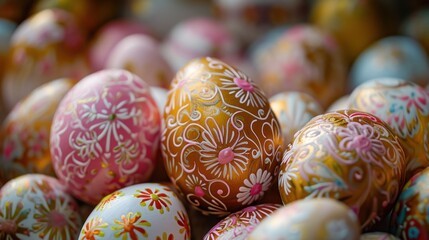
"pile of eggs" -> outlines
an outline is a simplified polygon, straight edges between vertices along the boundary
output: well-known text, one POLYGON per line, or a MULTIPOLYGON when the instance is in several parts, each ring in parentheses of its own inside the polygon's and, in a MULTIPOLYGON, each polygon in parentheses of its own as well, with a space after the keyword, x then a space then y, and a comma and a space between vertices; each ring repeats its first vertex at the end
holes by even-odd
POLYGON ((275 0, 171 0, 87 1, 7 0, 0 3, 0 213, 0 239, 333 239, 429 239, 429 114, 428 10, 422 1, 291 0, 287 1, 275 0))

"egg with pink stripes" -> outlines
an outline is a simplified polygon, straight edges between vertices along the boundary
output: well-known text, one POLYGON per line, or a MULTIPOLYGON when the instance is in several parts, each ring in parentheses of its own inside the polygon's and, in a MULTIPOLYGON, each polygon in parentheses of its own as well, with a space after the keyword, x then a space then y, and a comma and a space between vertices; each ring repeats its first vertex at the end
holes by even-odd
POLYGON ((50 141, 50 148, 54 169, 59 179, 74 196, 87 203, 96 204, 106 195, 123 187, 146 181, 150 176, 153 170, 160 134, 160 116, 158 108, 150 93, 148 84, 135 75, 125 70, 111 69, 97 72, 87 76, 71 89, 62 101, 59 106, 53 120, 50 141))

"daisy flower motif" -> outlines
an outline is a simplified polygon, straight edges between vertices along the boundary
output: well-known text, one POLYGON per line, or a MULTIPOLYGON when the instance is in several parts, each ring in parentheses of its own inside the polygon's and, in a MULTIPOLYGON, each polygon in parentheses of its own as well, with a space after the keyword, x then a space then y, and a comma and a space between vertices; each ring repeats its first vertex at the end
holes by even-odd
POLYGON ((26 220, 30 212, 30 209, 25 209, 24 211, 24 207, 21 202, 16 204, 15 209, 13 209, 13 203, 8 201, 0 209, 0 239, 5 239, 9 240, 20 239, 24 236, 30 236, 30 230, 26 228, 22 227, 22 222, 26 220))
POLYGON ((380 139, 380 135, 375 128, 367 124, 363 125, 359 123, 354 122, 350 122, 346 128, 338 128, 337 131, 338 135, 343 139, 339 143, 339 148, 348 151, 355 151, 358 157, 362 160, 377 164, 379 164, 377 159, 381 158, 385 155, 387 151, 385 147, 380 139))
MULTIPOLYGON (((268 105, 266 98, 264 94, 253 82, 250 78, 240 71, 235 69, 229 65, 223 64, 224 70, 220 77, 221 84, 220 89, 225 90, 231 95, 238 99, 241 104, 245 104, 247 106, 258 107, 262 107, 268 105)), ((212 59, 209 61, 214 62, 217 60, 212 59)))
POLYGON ((135 197, 141 199, 140 205, 144 206, 148 205, 148 210, 152 211, 156 208, 162 215, 164 212, 164 208, 165 210, 170 211, 169 207, 172 203, 169 198, 170 198, 166 193, 162 192, 161 193, 159 189, 155 189, 155 191, 152 191, 152 189, 147 188, 143 191, 139 190, 137 190, 137 194, 134 194, 135 197))
POLYGON ((149 237, 147 231, 143 228, 147 227, 151 227, 151 223, 145 220, 140 220, 141 216, 141 213, 137 212, 137 213, 133 215, 133 213, 129 212, 126 216, 124 215, 121 216, 121 220, 114 220, 115 225, 111 227, 112 230, 117 231, 119 231, 114 234, 115 238, 129 239, 139 239, 139 238, 138 234, 145 238, 149 237))
POLYGON ((107 228, 108 227, 108 223, 103 223, 103 222, 102 218, 96 217, 94 218, 93 218, 88 222, 87 222, 82 230, 81 234, 82 236, 80 240, 96 240, 96 237, 104 237, 105 235, 103 231, 103 229, 107 228))
POLYGON ((46 205, 44 204, 40 204, 35 206, 36 213, 34 214, 34 218, 36 221, 32 226, 33 229, 38 235, 41 239, 47 238, 50 239, 74 239, 76 238, 75 234, 80 226, 80 220, 79 215, 69 206, 70 202, 63 198, 59 198, 61 199, 49 200, 46 205))
POLYGON ((200 152, 201 162, 207 170, 217 178, 222 178, 230 180, 243 173, 246 169, 248 158, 247 156, 251 148, 247 147, 248 143, 238 130, 233 127, 230 119, 224 126, 219 126, 217 122, 212 118, 207 118, 206 123, 206 127, 203 132, 202 135, 203 140, 200 146, 202 148, 200 152))
POLYGON ((174 236, 171 232, 168 236, 166 232, 164 232, 163 231, 162 236, 158 236, 157 235, 156 240, 174 240, 174 236))
POLYGON ((204 182, 198 177, 194 175, 188 175, 188 176, 185 181, 186 186, 190 189, 192 189, 194 190, 194 194, 199 197, 203 197, 205 194, 206 189, 207 191, 206 183, 204 182))
POLYGON ((272 177, 270 173, 266 170, 258 169, 256 174, 252 173, 249 178, 244 180, 244 186, 240 186, 239 191, 240 191, 237 195, 238 202, 240 202, 244 205, 248 205, 262 198, 264 193, 264 192, 268 190, 270 186, 272 181, 272 177))

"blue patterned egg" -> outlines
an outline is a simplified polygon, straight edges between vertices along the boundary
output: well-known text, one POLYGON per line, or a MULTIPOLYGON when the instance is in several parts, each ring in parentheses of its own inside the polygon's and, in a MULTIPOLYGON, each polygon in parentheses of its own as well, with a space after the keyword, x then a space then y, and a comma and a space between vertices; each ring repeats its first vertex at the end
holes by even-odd
POLYGON ((353 65, 350 77, 350 87, 353 88, 370 80, 377 78, 397 78, 404 79, 418 83, 425 86, 429 81, 429 62, 424 50, 419 43, 410 37, 398 36, 392 36, 380 40, 369 47, 360 55, 353 65))

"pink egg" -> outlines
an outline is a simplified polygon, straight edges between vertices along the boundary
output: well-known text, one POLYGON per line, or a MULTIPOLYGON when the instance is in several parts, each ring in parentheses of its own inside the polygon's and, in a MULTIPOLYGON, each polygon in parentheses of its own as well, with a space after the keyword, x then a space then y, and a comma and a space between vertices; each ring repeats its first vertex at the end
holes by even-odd
POLYGON ((51 146, 51 153, 54 169, 58 177, 74 196, 90 204, 95 204, 100 201, 102 197, 122 187, 145 181, 149 178, 153 170, 160 134, 160 114, 157 106, 150 93, 149 86, 142 80, 135 75, 125 70, 110 69, 97 72, 86 77, 71 89, 60 104, 53 119, 50 142, 51 146))
POLYGON ((158 43, 152 38, 146 35, 140 34, 134 34, 124 38, 119 42, 118 42, 109 55, 106 64, 106 68, 120 68, 125 69, 137 75, 152 86, 159 86, 164 88, 168 88, 174 75, 172 70, 162 55, 158 43))
POLYGON ((181 22, 172 29, 171 32, 163 46, 163 50, 166 57, 173 69, 177 71, 192 59, 206 56, 215 57, 228 62, 228 58, 235 59, 238 54, 238 44, 229 31, 218 21, 208 18, 193 18, 189 20, 181 22))
POLYGON ((49 81, 59 78, 67 77, 79 79, 89 72, 86 62, 83 60, 81 52, 84 46, 84 37, 78 27, 74 18, 69 13, 56 9, 54 10, 45 10, 38 13, 29 18, 18 26, 12 37, 9 54, 7 58, 7 63, 2 84, 2 93, 6 108, 10 110, 17 102, 27 95, 35 88, 49 81))
POLYGON ((127 20, 115 20, 103 26, 96 34, 93 40, 89 49, 89 58, 91 67, 95 71, 100 70, 104 68, 108 57, 110 53, 117 43, 119 42, 125 37, 132 34, 149 34, 149 31, 147 27, 140 23, 127 20))

